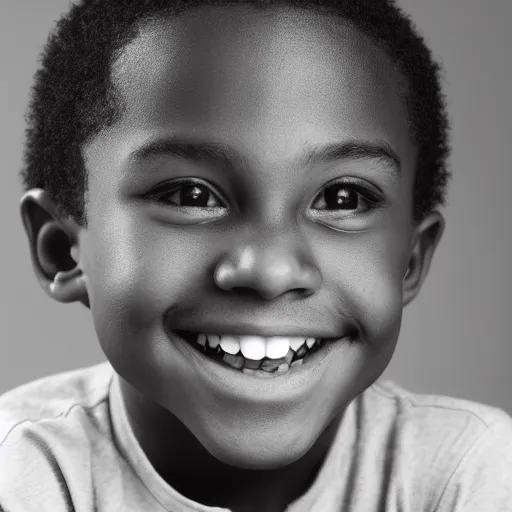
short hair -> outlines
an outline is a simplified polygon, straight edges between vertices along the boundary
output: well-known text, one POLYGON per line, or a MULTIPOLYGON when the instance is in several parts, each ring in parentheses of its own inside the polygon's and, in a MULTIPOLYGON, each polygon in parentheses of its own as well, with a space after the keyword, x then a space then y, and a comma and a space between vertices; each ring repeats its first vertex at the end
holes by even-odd
POLYGON ((112 82, 112 64, 123 48, 137 36, 141 22, 177 15, 199 6, 242 5, 271 9, 275 6, 286 6, 306 9, 341 17, 375 42, 384 50, 401 72, 406 82, 405 102, 407 107, 409 128, 418 151, 415 169, 413 215, 416 222, 445 202, 446 186, 450 176, 447 167, 449 148, 448 134, 449 128, 445 100, 441 86, 441 68, 408 16, 391 0, 80 0, 57 23, 42 52, 40 67, 35 74, 28 110, 24 159, 21 175, 25 190, 36 187, 45 189, 56 203, 60 212, 82 225, 86 225, 85 200, 87 189, 87 172, 81 148, 104 128, 113 124, 122 114, 122 107, 112 82))

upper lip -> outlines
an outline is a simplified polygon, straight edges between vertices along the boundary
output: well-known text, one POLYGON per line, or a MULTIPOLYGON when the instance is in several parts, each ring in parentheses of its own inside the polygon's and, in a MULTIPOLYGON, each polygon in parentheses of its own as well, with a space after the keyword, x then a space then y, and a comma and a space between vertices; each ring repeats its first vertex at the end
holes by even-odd
POLYGON ((302 327, 283 324, 268 325, 270 324, 238 323, 228 323, 206 322, 196 321, 198 322, 183 324, 177 321, 168 327, 173 330, 180 330, 198 333, 224 335, 250 335, 266 337, 275 336, 301 337, 330 338, 339 338, 343 335, 324 328, 302 327))

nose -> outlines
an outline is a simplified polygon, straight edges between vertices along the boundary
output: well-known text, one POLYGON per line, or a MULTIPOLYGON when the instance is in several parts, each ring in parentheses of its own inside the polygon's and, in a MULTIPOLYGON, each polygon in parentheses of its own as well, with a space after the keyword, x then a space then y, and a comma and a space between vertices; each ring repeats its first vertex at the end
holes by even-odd
POLYGON ((228 251, 220 260, 216 266, 214 273, 214 281, 219 288, 226 291, 246 290, 254 292, 267 300, 274 299, 288 292, 295 292, 308 296, 313 294, 321 287, 322 279, 320 270, 305 253, 304 247, 300 250, 299 244, 291 242, 286 236, 277 236, 270 240, 255 239, 249 242, 237 245, 232 251, 228 251))

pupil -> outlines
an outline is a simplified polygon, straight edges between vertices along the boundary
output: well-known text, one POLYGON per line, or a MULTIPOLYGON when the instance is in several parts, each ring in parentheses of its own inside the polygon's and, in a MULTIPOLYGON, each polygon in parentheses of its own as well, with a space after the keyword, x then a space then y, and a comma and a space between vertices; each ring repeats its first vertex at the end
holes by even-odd
POLYGON ((208 200, 208 192, 202 187, 195 185, 186 186, 181 189, 180 196, 180 201, 182 206, 207 206, 208 200))
POLYGON ((353 191, 341 185, 340 185, 327 188, 324 193, 324 198, 326 203, 327 209, 331 210, 336 209, 357 209, 358 203, 358 195, 353 191))

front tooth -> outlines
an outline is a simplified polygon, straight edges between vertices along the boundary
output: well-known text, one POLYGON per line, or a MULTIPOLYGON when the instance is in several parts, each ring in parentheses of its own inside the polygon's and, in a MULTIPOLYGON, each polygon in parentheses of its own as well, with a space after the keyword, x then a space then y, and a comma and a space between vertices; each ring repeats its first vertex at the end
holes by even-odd
POLYGON ((214 349, 219 345, 220 341, 220 336, 211 334, 208 334, 207 336, 210 347, 214 349))
POLYGON ((316 339, 312 337, 310 337, 306 339, 306 343, 309 349, 310 347, 310 350, 315 343, 316 339))
POLYGON ((242 336, 239 336, 239 342, 241 351, 245 358, 253 360, 260 360, 264 358, 266 353, 266 346, 265 339, 259 336, 246 335, 242 336))
POLYGON ((224 335, 220 337, 220 346, 226 353, 234 355, 240 351, 240 345, 237 337, 228 335, 224 335))
POLYGON ((281 363, 278 368, 276 372, 276 374, 280 375, 284 374, 288 372, 290 368, 288 364, 285 363, 281 363))
POLYGON ((296 353, 296 355, 300 358, 304 357, 306 354, 308 350, 307 344, 305 343, 306 344, 302 345, 296 353))
POLYGON ((305 340, 305 338, 303 337, 290 337, 289 340, 291 349, 295 352, 304 344, 305 340))
POLYGON ((202 333, 200 334, 199 335, 197 340, 198 344, 199 344, 204 347, 206 343, 206 335, 202 333))
POLYGON ((269 359, 265 359, 261 364, 260 369, 267 372, 272 372, 276 371, 279 366, 280 363, 281 365, 281 361, 278 361, 269 359))
POLYGON ((245 368, 255 370, 259 369, 262 361, 260 360, 254 360, 247 358, 245 358, 245 368))
POLYGON ((303 360, 302 358, 292 362, 290 366, 293 368, 299 366, 303 364, 304 358, 303 360))
POLYGON ((233 367, 237 369, 241 369, 244 365, 244 359, 245 358, 227 353, 223 355, 223 360, 228 364, 233 367))
POLYGON ((278 336, 274 336, 276 337, 271 337, 266 340, 266 348, 265 352, 266 356, 270 359, 277 359, 284 358, 290 349, 290 345, 289 338, 278 336))

